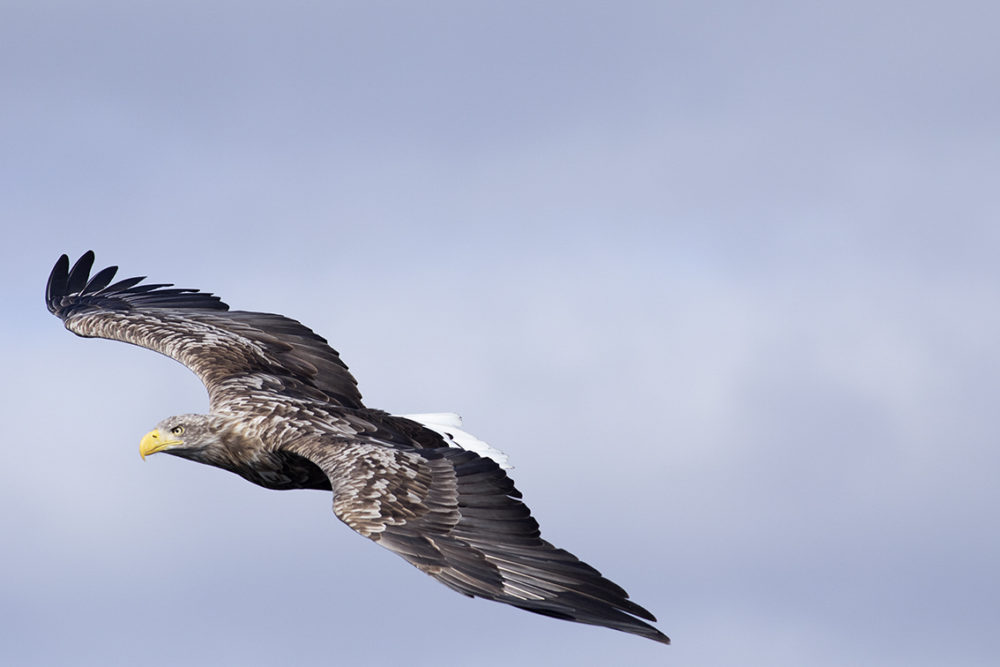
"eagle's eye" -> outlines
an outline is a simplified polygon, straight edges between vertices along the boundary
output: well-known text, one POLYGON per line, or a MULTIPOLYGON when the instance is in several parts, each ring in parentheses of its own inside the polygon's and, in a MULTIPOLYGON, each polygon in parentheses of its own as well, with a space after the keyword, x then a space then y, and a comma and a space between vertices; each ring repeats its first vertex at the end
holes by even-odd
POLYGON ((170 431, 172 434, 178 436, 183 434, 184 432, 184 427, 182 426, 176 426, 172 428, 171 427, 170 431))

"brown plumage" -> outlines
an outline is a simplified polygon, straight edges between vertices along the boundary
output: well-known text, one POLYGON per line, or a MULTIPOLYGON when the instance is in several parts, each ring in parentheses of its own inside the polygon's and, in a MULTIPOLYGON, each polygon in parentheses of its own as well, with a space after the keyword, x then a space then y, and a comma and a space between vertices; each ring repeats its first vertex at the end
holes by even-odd
POLYGON ((652 614, 629 600, 625 591, 573 555, 541 539, 538 525, 509 477, 495 460, 453 445, 438 427, 364 407, 356 382, 335 350, 321 337, 299 323, 279 315, 230 310, 217 296, 191 289, 177 289, 167 284, 141 285, 142 277, 111 283, 118 267, 110 267, 90 276, 95 255, 87 251, 71 269, 67 255, 61 256, 50 274, 46 294, 47 307, 76 335, 124 341, 160 352, 186 365, 204 382, 209 394, 210 414, 169 417, 143 439, 142 454, 164 452, 234 472, 259 485, 273 489, 311 488, 333 490, 335 515, 355 531, 389 549, 458 592, 503 602, 530 611, 576 622, 605 626, 669 644, 669 638, 643 620, 656 621, 652 614))

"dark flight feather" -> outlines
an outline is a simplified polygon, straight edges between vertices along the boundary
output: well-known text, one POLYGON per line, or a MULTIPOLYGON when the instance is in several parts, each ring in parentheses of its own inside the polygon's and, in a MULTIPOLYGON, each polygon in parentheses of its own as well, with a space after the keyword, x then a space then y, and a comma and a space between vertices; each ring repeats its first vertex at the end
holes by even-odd
POLYGON ((96 293, 108 286, 119 269, 115 265, 102 270, 93 276, 82 291, 84 293, 96 293))

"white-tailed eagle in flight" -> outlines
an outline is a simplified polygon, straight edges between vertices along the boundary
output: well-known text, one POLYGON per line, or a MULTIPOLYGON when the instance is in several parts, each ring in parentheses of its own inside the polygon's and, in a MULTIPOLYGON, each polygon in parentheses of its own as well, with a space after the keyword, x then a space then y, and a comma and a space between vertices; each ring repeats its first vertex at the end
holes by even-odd
POLYGON ((168 284, 142 284, 143 277, 112 282, 118 267, 109 267, 90 276, 95 254, 87 251, 71 269, 67 255, 58 258, 45 290, 47 306, 75 335, 124 341, 156 351, 183 363, 199 377, 209 392, 209 413, 169 417, 141 439, 141 456, 162 452, 227 470, 268 489, 319 489, 333 492, 333 513, 356 532, 388 549, 461 594, 493 600, 551 617, 612 628, 667 644, 668 637, 645 621, 656 621, 652 613, 628 599, 627 592, 572 554, 541 539, 539 527, 507 473, 505 456, 459 429, 460 422, 451 414, 397 416, 364 406, 353 375, 326 340, 298 322, 280 315, 232 310, 215 295, 192 289, 177 289, 168 284))

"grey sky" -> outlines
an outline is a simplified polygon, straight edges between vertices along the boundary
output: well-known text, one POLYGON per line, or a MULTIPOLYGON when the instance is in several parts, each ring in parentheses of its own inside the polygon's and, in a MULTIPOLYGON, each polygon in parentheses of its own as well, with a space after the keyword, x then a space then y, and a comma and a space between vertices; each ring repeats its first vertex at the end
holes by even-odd
POLYGON ((1000 288, 997 176, 1000 172, 1000 15, 991 3, 767 3, 280 3, 31 3, 0 6, 0 205, 6 297, 0 530, 7 537, 0 591, 0 663, 24 665, 244 665, 281 663, 461 665, 479 651, 478 664, 889 665, 991 665, 1000 647, 998 431, 1000 288), (326 335, 356 373, 368 404, 396 412, 455 410, 471 431, 510 455, 515 479, 548 539, 589 561, 657 615, 673 647, 462 598, 337 522, 323 493, 265 491, 217 470, 166 457, 139 461, 138 438, 166 415, 205 410, 204 390, 184 367, 136 347, 74 338, 46 313, 40 296, 57 255, 88 250, 126 274, 215 291, 235 308, 282 312, 326 335))

